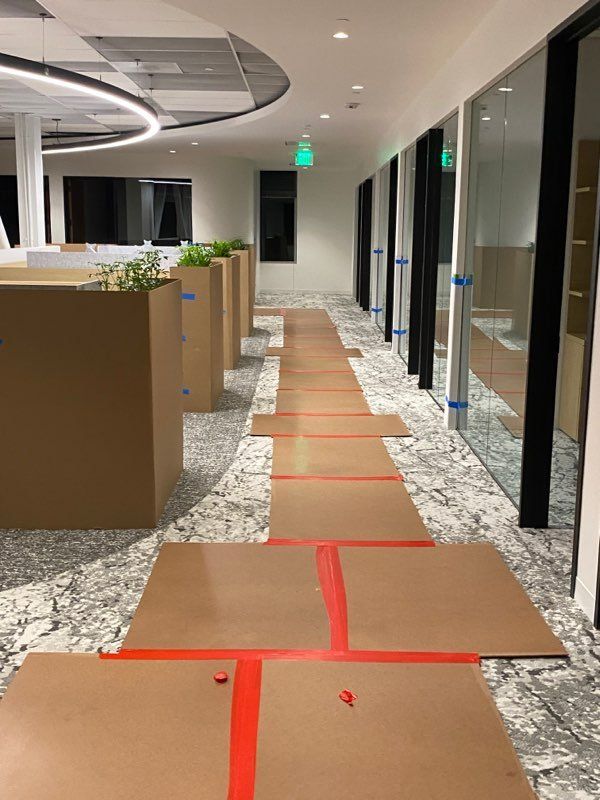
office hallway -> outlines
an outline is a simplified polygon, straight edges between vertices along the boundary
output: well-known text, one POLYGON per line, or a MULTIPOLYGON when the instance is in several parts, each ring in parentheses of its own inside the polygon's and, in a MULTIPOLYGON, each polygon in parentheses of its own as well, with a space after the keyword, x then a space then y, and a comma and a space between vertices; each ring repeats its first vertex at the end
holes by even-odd
MULTIPOLYGON (((373 414, 400 414, 413 436, 383 440, 434 540, 440 543, 491 541, 570 653, 570 659, 484 659, 483 671, 524 768, 541 800, 588 800, 600 791, 595 740, 600 730, 600 711, 587 700, 600 654, 600 637, 567 594, 571 533, 559 530, 538 531, 518 529, 515 509, 457 432, 446 432, 440 410, 427 393, 417 390, 416 379, 407 376, 402 359, 391 354, 381 335, 351 298, 339 295, 272 293, 259 296, 257 305, 326 308, 345 346, 360 348, 364 357, 351 362, 373 414)), ((119 648, 161 545, 166 542, 257 542, 266 540, 270 501, 272 439, 248 436, 252 414, 274 412, 280 360, 266 357, 234 460, 208 494, 186 513, 161 528, 94 561, 72 559, 71 569, 0 593, 0 612, 3 647, 2 678, 7 683, 28 650, 92 652, 119 648)), ((269 345, 282 345, 282 317, 256 317, 254 339, 245 342, 246 352, 263 353, 270 335, 269 345)), ((88 532, 91 541, 105 532, 88 532)))

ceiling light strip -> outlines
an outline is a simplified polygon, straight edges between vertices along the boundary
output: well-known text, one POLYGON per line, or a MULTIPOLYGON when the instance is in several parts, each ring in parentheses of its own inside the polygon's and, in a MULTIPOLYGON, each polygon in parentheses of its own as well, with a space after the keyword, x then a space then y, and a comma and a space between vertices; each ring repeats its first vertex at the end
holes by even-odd
POLYGON ((43 148, 43 155, 88 151, 113 148, 140 142, 150 138, 160 131, 161 127, 155 111, 144 102, 129 93, 115 87, 106 88, 106 84, 94 79, 63 69, 34 61, 0 53, 0 74, 8 75, 16 78, 35 81, 61 87, 114 104, 120 109, 124 108, 138 116, 145 127, 137 130, 115 135, 111 139, 98 142, 51 145, 43 148))

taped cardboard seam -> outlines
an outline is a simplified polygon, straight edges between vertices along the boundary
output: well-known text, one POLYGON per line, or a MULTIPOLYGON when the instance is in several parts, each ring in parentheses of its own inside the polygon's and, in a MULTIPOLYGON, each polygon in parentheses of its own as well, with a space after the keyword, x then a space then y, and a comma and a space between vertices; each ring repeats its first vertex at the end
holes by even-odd
POLYGON ((298 475, 271 475, 271 480, 294 480, 339 481, 405 481, 402 475, 361 476, 346 476, 302 475, 298 475))
POLYGON ((227 649, 215 650, 189 649, 152 649, 123 649, 116 653, 101 653, 97 656, 102 660, 124 661, 129 660, 154 660, 158 661, 171 660, 211 660, 220 661, 226 659, 250 661, 275 660, 299 660, 372 663, 413 663, 417 664, 430 663, 465 663, 480 664, 480 658, 477 653, 459 652, 387 651, 353 650, 338 651, 330 650, 227 649))
POLYGON ((310 546, 317 547, 322 546, 345 547, 435 547, 437 543, 433 540, 349 540, 327 539, 301 539, 269 538, 264 544, 268 546, 310 546))
POLYGON ((333 546, 317 546, 316 551, 316 558, 317 572, 324 602, 326 607, 329 620, 331 641, 331 649, 345 651, 349 649, 348 640, 348 617, 346 595, 341 564, 337 547, 333 546))
POLYGON ((238 660, 236 667, 231 708, 230 737, 230 762, 228 800, 253 800, 255 779, 262 669, 262 660, 238 660))

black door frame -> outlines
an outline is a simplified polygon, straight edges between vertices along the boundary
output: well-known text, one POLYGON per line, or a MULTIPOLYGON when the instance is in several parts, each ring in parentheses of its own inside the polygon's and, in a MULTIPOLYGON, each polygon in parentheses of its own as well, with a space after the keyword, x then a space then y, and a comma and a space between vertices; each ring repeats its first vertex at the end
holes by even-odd
POLYGON ((419 388, 426 389, 432 388, 435 327, 435 313, 439 238, 443 136, 442 128, 430 129, 417 140, 413 227, 408 349, 407 373, 419 375, 419 388))
POLYGON ((356 269, 354 285, 354 294, 357 304, 360 298, 361 266, 362 223, 363 184, 360 184, 356 191, 356 219, 357 223, 356 246, 356 250, 355 259, 356 269))
POLYGON ((364 311, 369 311, 370 307, 371 258, 372 220, 373 178, 368 178, 361 185, 362 193, 360 228, 360 257, 359 280, 359 304, 364 311))
POLYGON ((557 379, 569 202, 578 52, 579 41, 600 24, 600 2, 593 0, 548 36, 547 61, 541 168, 530 325, 519 513, 520 527, 548 527, 555 410, 555 390, 557 379))
POLYGON ((386 291, 384 337, 386 342, 392 342, 394 291, 395 268, 398 198, 398 166, 399 158, 396 154, 390 161, 389 182, 388 227, 386 258, 386 291))

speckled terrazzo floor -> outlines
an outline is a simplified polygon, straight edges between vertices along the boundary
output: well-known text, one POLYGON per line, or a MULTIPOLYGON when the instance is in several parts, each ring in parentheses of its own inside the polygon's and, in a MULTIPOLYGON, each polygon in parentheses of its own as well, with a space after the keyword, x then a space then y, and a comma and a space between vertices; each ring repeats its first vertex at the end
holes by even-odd
MULTIPOLYGON (((516 525, 516 509, 501 491, 458 433, 445 431, 440 410, 428 393, 417 390, 416 380, 407 377, 402 359, 391 354, 379 331, 349 297, 331 295, 263 294, 260 305, 326 307, 347 346, 359 346, 365 357, 351 361, 373 413, 400 413, 414 433, 413 438, 384 440, 434 538, 446 542, 488 540, 494 543, 570 652, 572 659, 489 660, 482 667, 528 776, 542 800, 586 800, 600 796, 600 704, 598 700, 598 678, 600 667, 600 637, 567 594, 571 536, 566 530, 520 530, 516 525)), ((87 532, 100 549, 97 559, 74 557, 60 573, 60 560, 48 575, 0 592, 1 681, 7 683, 28 650, 92 651, 119 647, 159 547, 165 541, 257 541, 267 538, 272 440, 248 437, 249 419, 244 409, 245 419, 234 460, 206 495, 182 515, 134 541, 125 541, 107 553, 101 550, 105 532, 87 532)), ((252 402, 252 413, 273 412, 279 359, 265 359, 252 402)), ((256 326, 272 334, 271 343, 281 344, 281 318, 261 317, 256 326)), ((34 543, 29 550, 29 559, 52 558, 42 552, 50 540, 43 539, 37 552, 34 543)), ((265 338, 250 345, 262 353, 265 338)), ((1 552, 0 567, 7 557, 1 552)))

